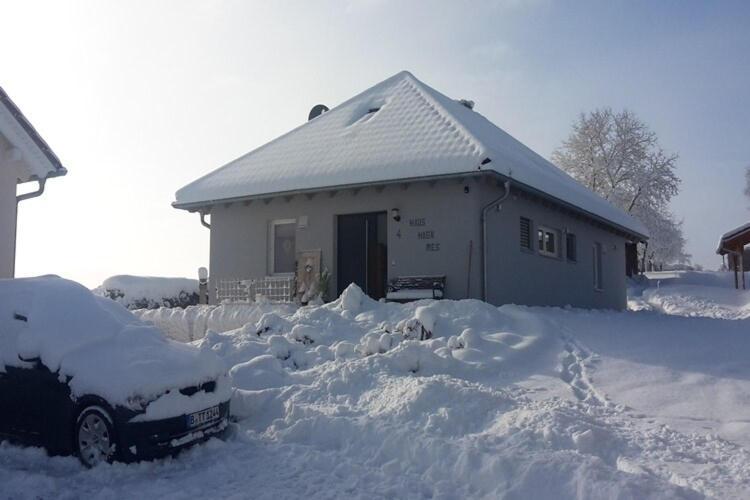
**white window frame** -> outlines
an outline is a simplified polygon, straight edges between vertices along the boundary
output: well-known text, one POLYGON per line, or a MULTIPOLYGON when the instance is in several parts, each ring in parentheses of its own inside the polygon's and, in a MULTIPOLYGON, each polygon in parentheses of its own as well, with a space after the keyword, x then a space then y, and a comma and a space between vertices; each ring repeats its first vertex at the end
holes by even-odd
POLYGON ((536 236, 537 250, 539 254, 544 256, 556 258, 560 257, 560 250, 561 231, 556 229, 545 226, 539 225, 536 229, 536 236), (543 244, 539 246, 539 233, 541 230, 544 234, 549 233, 553 235, 555 239, 554 252, 547 251, 543 244))
POLYGON ((604 289, 603 277, 602 275, 604 270, 603 255, 603 244, 596 242, 592 245, 593 251, 593 285, 595 291, 603 291, 604 289))
MULTIPOLYGON (((272 220, 270 224, 269 246, 269 263, 270 267, 269 271, 269 275, 274 276, 294 276, 296 272, 275 272, 275 236, 276 226, 288 224, 296 224, 298 219, 292 218, 287 218, 285 219, 278 219, 272 220)), ((296 226, 295 228, 295 254, 296 252, 296 226)))

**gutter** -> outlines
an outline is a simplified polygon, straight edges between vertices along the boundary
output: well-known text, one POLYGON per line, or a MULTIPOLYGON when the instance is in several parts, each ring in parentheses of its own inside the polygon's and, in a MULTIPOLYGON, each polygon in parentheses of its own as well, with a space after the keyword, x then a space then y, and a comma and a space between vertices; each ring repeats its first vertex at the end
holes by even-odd
POLYGON ((40 196, 44 193, 45 185, 47 179, 46 177, 42 179, 36 179, 38 186, 37 190, 19 195, 16 196, 16 202, 17 204, 22 201, 40 196))
POLYGON ((503 195, 493 200, 482 208, 480 217, 481 219, 481 256, 482 278, 482 300, 486 302, 487 296, 487 236, 487 216, 490 210, 501 205, 500 204, 508 198, 510 194, 510 180, 506 180, 504 183, 504 191, 503 195))
POLYGON ((210 230, 211 226, 211 224, 205 220, 206 213, 201 211, 200 214, 200 221, 201 225, 202 225, 210 230))

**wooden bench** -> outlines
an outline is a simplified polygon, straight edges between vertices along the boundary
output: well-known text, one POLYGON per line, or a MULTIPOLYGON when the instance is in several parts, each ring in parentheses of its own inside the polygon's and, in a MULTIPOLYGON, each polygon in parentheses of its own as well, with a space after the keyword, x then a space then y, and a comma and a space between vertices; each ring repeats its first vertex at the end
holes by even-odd
POLYGON ((389 281, 386 300, 401 303, 423 299, 443 299, 446 280, 446 275, 440 275, 438 276, 399 276, 389 281))

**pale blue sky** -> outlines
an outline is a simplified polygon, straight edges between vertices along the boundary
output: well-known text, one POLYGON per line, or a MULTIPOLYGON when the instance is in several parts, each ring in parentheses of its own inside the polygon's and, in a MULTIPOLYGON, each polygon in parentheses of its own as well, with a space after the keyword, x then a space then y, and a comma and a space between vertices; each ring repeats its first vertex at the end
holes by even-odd
POLYGON ((18 275, 56 273, 94 286, 113 273, 189 276, 208 261, 208 233, 193 215, 169 207, 180 186, 304 122, 313 103, 336 104, 404 68, 450 97, 475 99, 477 110, 547 158, 568 134, 570 125, 580 111, 602 106, 632 109, 657 132, 665 149, 680 154, 678 173, 683 178, 682 191, 672 207, 683 220, 694 261, 713 268, 720 262, 713 253, 719 233, 749 220, 748 202, 742 197, 742 170, 750 161, 750 6, 745 2, 570 2, 503 0, 488 2, 410 2, 371 0, 359 2, 229 2, 213 1, 45 2, 0 0, 4 28, 0 32, 0 82, 71 170, 67 178, 51 180, 44 197, 22 203, 19 224, 18 275))

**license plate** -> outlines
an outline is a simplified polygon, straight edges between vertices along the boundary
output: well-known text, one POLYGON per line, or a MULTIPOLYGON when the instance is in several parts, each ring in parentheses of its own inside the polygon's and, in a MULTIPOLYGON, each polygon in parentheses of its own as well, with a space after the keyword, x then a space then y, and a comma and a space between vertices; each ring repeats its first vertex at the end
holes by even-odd
POLYGON ((217 419, 220 417, 220 413, 219 406, 214 406, 214 407, 204 410, 187 415, 187 419, 188 427, 196 427, 212 421, 217 419))

